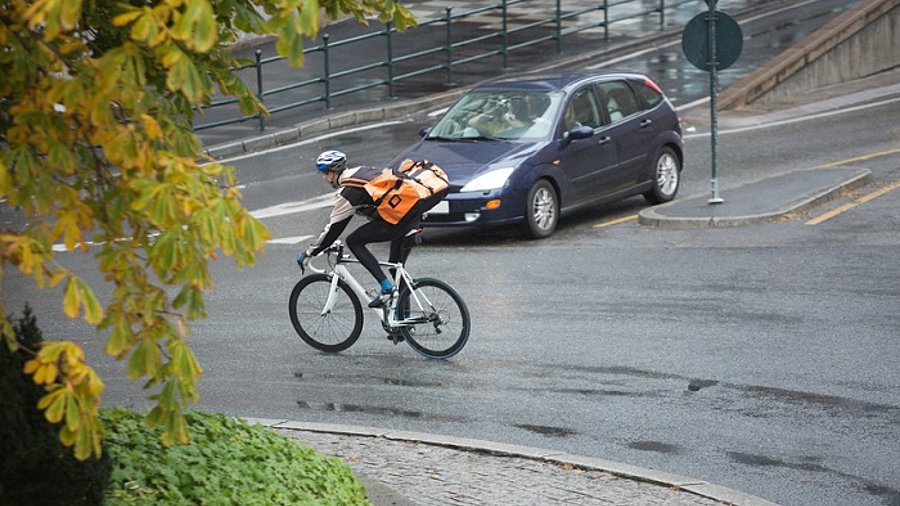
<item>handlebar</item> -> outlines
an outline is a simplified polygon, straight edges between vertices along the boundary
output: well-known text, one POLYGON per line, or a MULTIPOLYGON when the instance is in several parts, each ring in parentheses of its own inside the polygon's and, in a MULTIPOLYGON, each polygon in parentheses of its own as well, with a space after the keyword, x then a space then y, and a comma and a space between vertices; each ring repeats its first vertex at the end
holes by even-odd
MULTIPOLYGON (((328 263, 330 267, 334 267, 336 260, 343 258, 345 255, 343 254, 344 246, 339 239, 330 246, 322 251, 313 258, 317 258, 325 255, 328 263)), ((326 270, 317 268, 310 262, 306 267, 313 273, 318 273, 320 274, 326 272, 326 270)))

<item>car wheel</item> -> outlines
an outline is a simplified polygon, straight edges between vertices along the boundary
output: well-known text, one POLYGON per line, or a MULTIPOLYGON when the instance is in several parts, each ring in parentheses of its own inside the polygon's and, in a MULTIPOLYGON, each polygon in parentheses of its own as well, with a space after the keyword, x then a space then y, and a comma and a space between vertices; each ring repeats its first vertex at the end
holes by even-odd
POLYGON ((651 167, 652 181, 652 188, 643 195, 648 202, 652 205, 663 203, 673 200, 677 193, 680 183, 680 173, 681 169, 680 162, 674 151, 669 147, 663 147, 658 155, 655 159, 655 164, 651 167))
POLYGON ((526 204, 526 222, 525 231, 529 237, 538 239, 550 236, 554 231, 557 225, 559 217, 559 204, 555 188, 546 180, 542 179, 536 182, 529 192, 526 204))

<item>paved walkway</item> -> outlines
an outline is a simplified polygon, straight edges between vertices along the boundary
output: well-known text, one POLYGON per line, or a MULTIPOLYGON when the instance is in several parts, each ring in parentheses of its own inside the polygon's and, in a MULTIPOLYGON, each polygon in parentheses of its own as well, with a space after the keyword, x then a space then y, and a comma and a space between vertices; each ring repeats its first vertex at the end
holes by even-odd
POLYGON ((303 423, 275 420, 251 419, 326 454, 340 458, 349 465, 367 488, 369 501, 375 506, 447 505, 464 506, 501 505, 635 505, 699 506, 722 504, 757 506, 778 506, 761 498, 696 479, 610 461, 567 454, 550 450, 430 434, 380 430, 372 428, 303 423))

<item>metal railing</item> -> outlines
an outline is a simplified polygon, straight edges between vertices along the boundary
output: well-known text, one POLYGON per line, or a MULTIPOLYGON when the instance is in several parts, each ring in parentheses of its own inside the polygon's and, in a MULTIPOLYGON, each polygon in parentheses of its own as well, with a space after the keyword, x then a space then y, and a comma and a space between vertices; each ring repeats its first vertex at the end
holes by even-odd
MULTIPOLYGON (((261 50, 255 50, 255 61, 240 68, 238 72, 254 68, 257 96, 265 105, 267 97, 275 97, 288 92, 316 86, 320 87, 318 93, 298 99, 288 98, 286 103, 267 105, 268 112, 272 114, 322 102, 328 110, 334 98, 379 87, 387 87, 389 98, 395 98, 395 85, 401 81, 432 72, 444 72, 447 86, 454 86, 453 73, 455 67, 498 56, 504 69, 509 66, 508 57, 512 52, 540 44, 555 42, 556 52, 561 54, 563 37, 602 27, 604 40, 609 40, 609 25, 632 19, 659 14, 659 30, 665 29, 665 11, 696 0, 661 0, 652 8, 639 8, 615 17, 610 15, 613 8, 629 4, 648 4, 647 0, 597 0, 596 6, 563 12, 563 0, 556 0, 553 16, 510 27, 510 8, 522 4, 547 4, 541 0, 501 0, 497 4, 456 13, 448 6, 444 16, 419 23, 419 27, 399 34, 390 22, 379 30, 333 42, 328 33, 324 33, 320 44, 305 48, 303 52, 305 61, 310 62, 310 55, 321 54, 321 75, 267 89, 264 86, 264 66, 278 62, 284 62, 286 58, 279 56, 263 58, 261 50), (383 39, 386 46, 383 58, 358 66, 332 72, 333 57, 330 53, 339 47, 363 44, 373 39, 383 39), (414 35, 428 26, 441 26, 443 30, 443 44, 429 49, 398 56, 395 38, 414 35), (498 13, 499 29, 454 42, 454 23, 481 14, 494 11, 498 13), (364 83, 334 90, 336 82, 342 78, 368 73, 382 69, 384 75, 364 83), (593 20, 563 28, 563 23, 593 13, 602 14, 602 20, 593 20), (511 41, 515 35, 550 27, 550 35, 535 34, 518 42, 511 41), (419 66, 398 74, 398 65, 419 62, 419 66), (441 63, 430 63, 434 55, 444 55, 441 63), (475 53, 459 56, 463 52, 475 53)), ((193 126, 195 131, 250 121, 259 121, 259 130, 265 130, 265 117, 260 114, 245 116, 235 106, 236 116, 193 126)), ((211 102, 204 110, 209 110, 239 103, 235 97, 211 102)))

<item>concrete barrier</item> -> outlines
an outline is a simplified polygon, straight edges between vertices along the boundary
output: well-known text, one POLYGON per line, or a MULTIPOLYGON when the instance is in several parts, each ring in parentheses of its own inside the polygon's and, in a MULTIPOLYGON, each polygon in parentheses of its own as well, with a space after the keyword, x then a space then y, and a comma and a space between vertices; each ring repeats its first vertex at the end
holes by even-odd
POLYGON ((738 109, 753 103, 771 103, 805 91, 866 77, 900 66, 900 16, 900 0, 860 0, 859 4, 833 20, 753 73, 722 92, 718 104, 720 109, 738 109))

